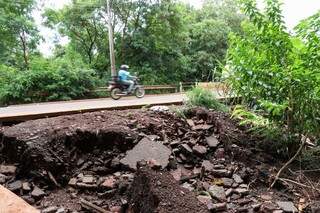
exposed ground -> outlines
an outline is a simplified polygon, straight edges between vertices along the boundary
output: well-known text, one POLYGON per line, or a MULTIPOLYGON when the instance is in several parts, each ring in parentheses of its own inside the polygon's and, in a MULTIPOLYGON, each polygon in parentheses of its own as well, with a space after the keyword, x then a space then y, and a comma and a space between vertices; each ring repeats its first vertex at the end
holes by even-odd
MULTIPOLYGON (((263 150, 257 148, 258 141, 247 133, 246 129, 240 127, 224 113, 208 111, 200 108, 192 110, 184 120, 173 113, 158 108, 151 110, 104 111, 28 121, 9 127, 0 127, 1 145, 0 166, 0 183, 34 206, 47 212, 93 212, 92 204, 111 212, 186 212, 186 206, 189 212, 291 212, 308 205, 310 200, 318 199, 317 191, 310 196, 310 192, 305 192, 295 184, 277 184, 275 189, 267 190, 276 171, 277 160, 263 150), (136 172, 136 166, 143 158, 149 166, 143 166, 136 172)), ((311 211, 311 205, 304 210, 311 211)), ((317 209, 316 204, 312 204, 312 208, 317 209)))

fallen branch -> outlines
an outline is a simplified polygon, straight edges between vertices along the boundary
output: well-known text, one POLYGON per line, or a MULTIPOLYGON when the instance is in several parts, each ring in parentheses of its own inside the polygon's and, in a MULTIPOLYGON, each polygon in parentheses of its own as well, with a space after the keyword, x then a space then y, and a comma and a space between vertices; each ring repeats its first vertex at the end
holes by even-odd
POLYGON ((80 201, 82 206, 87 209, 94 212, 103 213, 108 213, 110 212, 90 202, 83 199, 81 199, 81 201, 80 201))
POLYGON ((278 172, 277 175, 276 175, 274 180, 269 188, 270 191, 271 187, 272 189, 274 185, 279 178, 279 177, 284 169, 295 160, 298 155, 299 155, 305 144, 306 140, 303 140, 303 141, 300 146, 298 150, 294 156, 285 164, 282 167, 278 172))
POLYGON ((284 182, 289 182, 297 185, 303 187, 316 190, 316 191, 320 192, 320 189, 310 186, 297 182, 290 179, 282 178, 277 179, 284 182))

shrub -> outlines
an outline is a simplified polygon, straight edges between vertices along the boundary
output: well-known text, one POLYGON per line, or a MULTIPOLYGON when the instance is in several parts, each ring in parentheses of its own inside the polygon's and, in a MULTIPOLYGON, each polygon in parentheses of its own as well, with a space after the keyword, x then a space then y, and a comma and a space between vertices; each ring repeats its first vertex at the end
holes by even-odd
POLYGON ((196 106, 205 107, 209 109, 212 109, 220 111, 226 111, 228 110, 227 107, 218 101, 212 91, 208 90, 198 87, 194 87, 192 90, 187 93, 188 100, 187 101, 187 105, 196 106))
POLYGON ((82 66, 75 66, 64 59, 49 60, 40 58, 41 59, 35 59, 31 64, 29 70, 16 72, 11 78, 10 82, 7 82, 2 85, 0 91, 0 102, 4 104, 26 102, 61 100, 68 100, 85 96, 91 89, 93 89, 97 81, 95 76, 94 71, 82 66))

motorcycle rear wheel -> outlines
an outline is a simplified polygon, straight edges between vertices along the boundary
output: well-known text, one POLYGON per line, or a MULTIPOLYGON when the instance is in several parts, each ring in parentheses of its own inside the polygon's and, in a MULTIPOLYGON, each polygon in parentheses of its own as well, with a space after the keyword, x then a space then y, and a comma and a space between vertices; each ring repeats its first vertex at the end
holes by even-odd
POLYGON ((121 96, 120 94, 123 92, 118 88, 114 88, 112 89, 110 94, 112 99, 117 100, 118 100, 122 97, 121 96))

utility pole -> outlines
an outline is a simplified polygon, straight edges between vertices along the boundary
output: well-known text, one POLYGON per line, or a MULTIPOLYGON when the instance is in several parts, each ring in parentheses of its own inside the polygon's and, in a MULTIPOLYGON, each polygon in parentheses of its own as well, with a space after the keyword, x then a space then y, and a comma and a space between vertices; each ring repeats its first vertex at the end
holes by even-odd
POLYGON ((105 0, 107 1, 107 8, 108 24, 109 42, 110 57, 111 69, 111 74, 113 82, 115 80, 116 80, 117 75, 116 71, 115 62, 114 48, 113 31, 111 21, 111 12, 110 7, 109 0, 105 0))

